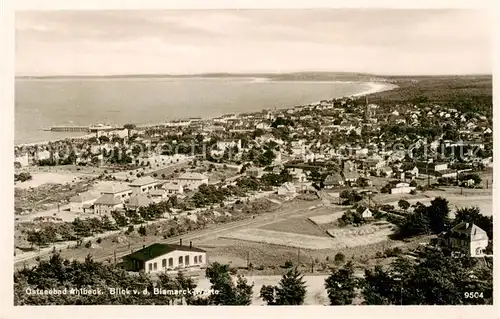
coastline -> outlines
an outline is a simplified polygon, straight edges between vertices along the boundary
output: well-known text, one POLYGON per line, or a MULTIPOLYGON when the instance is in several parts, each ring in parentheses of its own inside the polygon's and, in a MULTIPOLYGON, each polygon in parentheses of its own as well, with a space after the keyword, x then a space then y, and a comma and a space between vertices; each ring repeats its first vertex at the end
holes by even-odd
POLYGON ((371 94, 387 91, 392 90, 398 87, 397 85, 393 84, 378 82, 364 82, 370 85, 370 89, 350 96, 353 97, 360 97, 371 94))
MULTIPOLYGON (((367 84, 371 87, 369 89, 361 92, 350 95, 346 95, 334 98, 334 99, 349 98, 357 97, 358 98, 367 95, 380 92, 387 91, 397 88, 397 85, 381 82, 369 81, 371 82, 345 81, 327 81, 325 82, 337 83, 352 83, 367 84)), ((72 140, 87 139, 95 135, 93 134, 87 134, 82 136, 70 137, 65 137, 54 139, 36 142, 24 143, 15 144, 14 147, 28 147, 40 145, 46 145, 50 143, 58 142, 68 140, 72 140)), ((250 80, 250 83, 265 82, 272 82, 274 79, 266 78, 259 78, 255 77, 253 78, 246 78, 250 80)), ((138 125, 138 127, 143 128, 164 124, 162 123, 150 123, 146 124, 138 125)), ((209 120, 215 118, 229 114, 220 115, 208 118, 202 118, 203 121, 209 120)), ((311 103, 302 105, 305 106, 320 103, 316 101, 311 103)), ((279 109, 282 110, 291 109, 296 106, 292 106, 279 109)), ((240 114, 238 113, 231 113, 234 114, 240 114)), ((319 81, 324 82, 326 81, 319 81)))

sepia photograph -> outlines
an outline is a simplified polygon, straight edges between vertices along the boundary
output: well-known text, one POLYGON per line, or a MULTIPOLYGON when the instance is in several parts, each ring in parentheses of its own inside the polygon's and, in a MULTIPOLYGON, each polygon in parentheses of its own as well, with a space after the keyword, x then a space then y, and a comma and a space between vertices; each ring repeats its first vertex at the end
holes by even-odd
POLYGON ((50 305, 276 306, 366 306, 493 305, 493 20, 487 8, 412 9, 406 8, 241 8, 220 9, 102 10, 19 10, 14 14, 15 64, 13 126, 14 179, 13 274, 13 303, 15 307, 50 305))

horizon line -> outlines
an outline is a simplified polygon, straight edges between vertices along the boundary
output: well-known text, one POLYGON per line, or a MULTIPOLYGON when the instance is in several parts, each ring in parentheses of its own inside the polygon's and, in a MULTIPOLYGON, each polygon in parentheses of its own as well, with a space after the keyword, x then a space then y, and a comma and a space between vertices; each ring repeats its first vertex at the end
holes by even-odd
POLYGON ((62 74, 40 75, 15 75, 15 79, 28 78, 101 78, 140 77, 182 77, 217 76, 244 76, 269 75, 273 76, 280 75, 315 74, 330 75, 342 75, 382 77, 428 77, 451 76, 493 76, 493 73, 462 73, 422 74, 383 74, 341 71, 293 71, 289 72, 214 72, 192 73, 133 73, 111 74, 62 74))

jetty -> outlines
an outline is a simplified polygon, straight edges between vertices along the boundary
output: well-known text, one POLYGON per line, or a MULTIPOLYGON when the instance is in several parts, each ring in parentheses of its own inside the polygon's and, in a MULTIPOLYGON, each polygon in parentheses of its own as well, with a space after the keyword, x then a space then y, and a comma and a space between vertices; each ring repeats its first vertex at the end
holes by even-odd
POLYGON ((61 132, 90 132, 105 131, 109 131, 123 129, 122 127, 116 127, 108 125, 100 124, 95 124, 97 125, 83 126, 53 126, 49 128, 44 129, 44 131, 61 132))

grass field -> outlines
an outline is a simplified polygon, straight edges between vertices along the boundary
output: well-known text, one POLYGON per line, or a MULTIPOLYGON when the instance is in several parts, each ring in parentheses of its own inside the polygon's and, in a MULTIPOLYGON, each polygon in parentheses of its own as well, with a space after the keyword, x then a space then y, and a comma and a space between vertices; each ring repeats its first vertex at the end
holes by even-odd
POLYGON ((310 221, 304 218, 289 218, 291 219, 281 221, 263 226, 258 228, 261 229, 275 231, 296 233, 297 234, 309 235, 314 236, 325 237, 329 236, 320 228, 314 224, 310 221))
POLYGON ((270 244, 286 246, 307 249, 332 249, 336 248, 338 244, 332 239, 327 237, 313 236, 293 233, 268 230, 254 228, 250 228, 230 233, 224 236, 226 238, 231 238, 235 239, 259 242, 270 244))
POLYGON ((317 225, 327 224, 336 222, 338 219, 339 218, 343 216, 344 211, 340 211, 342 212, 338 212, 330 214, 315 216, 309 217, 309 220, 313 223, 317 225))

